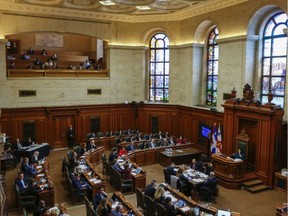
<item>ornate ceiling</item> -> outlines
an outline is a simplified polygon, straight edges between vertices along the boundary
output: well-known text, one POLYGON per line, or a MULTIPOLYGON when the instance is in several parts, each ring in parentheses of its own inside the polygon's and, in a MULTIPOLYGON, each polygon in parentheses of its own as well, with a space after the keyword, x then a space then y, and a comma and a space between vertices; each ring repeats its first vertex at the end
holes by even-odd
POLYGON ((181 20, 204 13, 237 4, 249 0, 0 0, 0 10, 7 12, 21 14, 27 14, 41 16, 73 17, 75 19, 79 19, 106 20, 111 20, 127 22, 141 22, 164 21, 174 21, 181 20))

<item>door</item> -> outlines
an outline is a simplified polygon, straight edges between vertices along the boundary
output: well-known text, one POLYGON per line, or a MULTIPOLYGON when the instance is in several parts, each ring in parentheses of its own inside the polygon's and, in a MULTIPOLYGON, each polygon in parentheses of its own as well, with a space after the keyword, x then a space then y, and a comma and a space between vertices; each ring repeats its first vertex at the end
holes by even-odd
POLYGON ((54 148, 63 148, 68 147, 68 145, 67 132, 71 124, 74 129, 75 127, 75 116, 73 115, 68 115, 66 116, 53 116, 52 121, 52 144, 54 148))

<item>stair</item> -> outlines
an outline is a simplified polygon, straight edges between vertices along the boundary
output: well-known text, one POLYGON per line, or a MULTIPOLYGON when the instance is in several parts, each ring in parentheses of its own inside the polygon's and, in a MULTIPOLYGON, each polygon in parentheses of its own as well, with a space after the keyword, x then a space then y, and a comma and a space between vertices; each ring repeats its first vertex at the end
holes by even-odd
POLYGON ((248 191, 252 193, 254 193, 269 189, 269 187, 265 185, 264 185, 262 181, 258 179, 254 179, 252 180, 246 181, 242 183, 243 187, 248 191))

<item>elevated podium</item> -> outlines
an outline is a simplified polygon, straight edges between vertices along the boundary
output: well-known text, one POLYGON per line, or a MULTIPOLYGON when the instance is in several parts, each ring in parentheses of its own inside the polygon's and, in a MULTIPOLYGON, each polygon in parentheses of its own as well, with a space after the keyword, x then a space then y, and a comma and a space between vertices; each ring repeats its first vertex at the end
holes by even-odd
POLYGON ((242 177, 242 173, 245 163, 244 161, 240 160, 236 160, 236 161, 230 158, 225 157, 227 156, 223 156, 220 154, 213 154, 212 157, 212 161, 214 169, 215 174, 224 178, 225 179, 235 179, 240 178, 242 177))

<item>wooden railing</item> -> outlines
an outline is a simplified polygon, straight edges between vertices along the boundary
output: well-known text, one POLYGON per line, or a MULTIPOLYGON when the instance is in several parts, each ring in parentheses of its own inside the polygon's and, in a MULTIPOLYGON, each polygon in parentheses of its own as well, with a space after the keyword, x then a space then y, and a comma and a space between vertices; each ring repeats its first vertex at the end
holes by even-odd
POLYGON ((47 69, 43 70, 31 69, 8 69, 7 72, 7 77, 108 77, 110 76, 109 71, 110 70, 92 70, 66 69, 47 69))

